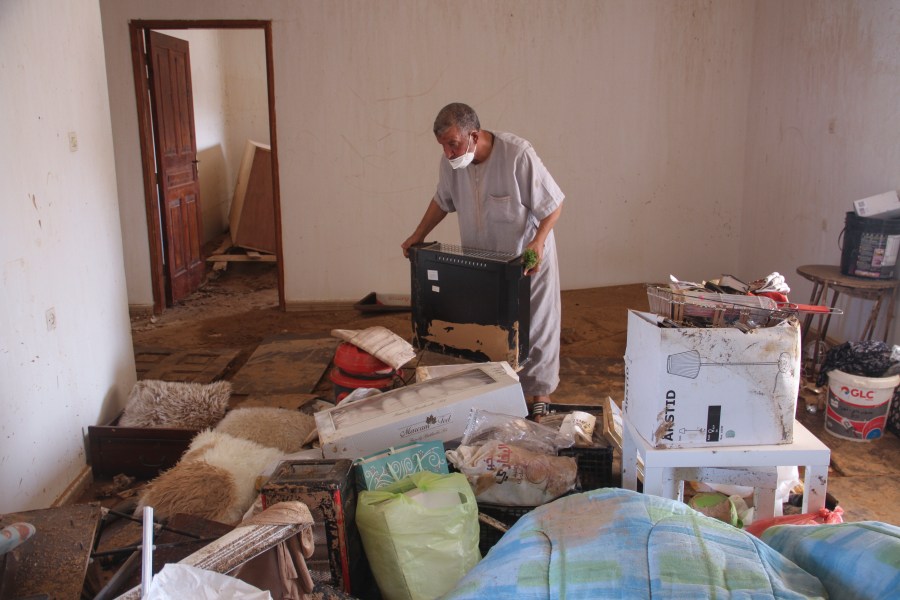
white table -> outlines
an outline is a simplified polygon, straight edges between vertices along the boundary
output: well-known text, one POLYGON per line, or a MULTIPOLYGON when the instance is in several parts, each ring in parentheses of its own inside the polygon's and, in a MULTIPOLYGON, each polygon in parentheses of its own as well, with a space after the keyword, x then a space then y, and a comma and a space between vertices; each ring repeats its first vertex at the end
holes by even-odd
POLYGON ((752 486, 756 491, 755 501, 757 518, 769 518, 775 514, 775 488, 777 484, 776 468, 780 466, 804 466, 804 478, 803 513, 814 512, 825 507, 830 449, 795 419, 793 427, 793 443, 777 445, 725 446, 679 449, 655 449, 638 434, 628 419, 623 414, 622 469, 622 487, 636 491, 638 463, 643 462, 643 493, 681 500, 684 480, 713 480, 730 484, 752 486))

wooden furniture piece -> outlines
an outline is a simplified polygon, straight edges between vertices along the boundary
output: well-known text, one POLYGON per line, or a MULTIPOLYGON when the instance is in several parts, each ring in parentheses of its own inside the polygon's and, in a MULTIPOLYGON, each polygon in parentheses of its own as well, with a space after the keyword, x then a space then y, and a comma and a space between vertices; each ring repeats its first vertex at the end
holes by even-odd
POLYGON ((81 504, 0 515, 0 528, 19 522, 25 522, 33 525, 37 531, 32 537, 0 558, 0 598, 52 598, 58 600, 79 600, 82 596, 82 590, 95 535, 101 519, 101 507, 97 504, 81 504))
MULTIPOLYGON (((309 528, 311 524, 299 522, 288 524, 266 524, 240 525, 207 545, 179 561, 180 563, 219 573, 229 574, 239 567, 270 549, 309 528)), ((143 590, 139 584, 118 597, 117 600, 141 600, 143 590)))
POLYGON ((724 477, 729 484, 752 486, 757 490, 757 518, 769 518, 775 514, 775 489, 778 481, 773 481, 772 476, 778 466, 804 466, 804 480, 803 513, 813 512, 825 507, 830 449, 796 420, 793 426, 793 443, 789 444, 671 449, 655 449, 639 435, 627 417, 623 415, 622 488, 637 490, 638 463, 643 462, 643 493, 681 500, 684 479, 724 477))
POLYGON ((245 149, 240 168, 230 211, 230 234, 235 246, 274 254, 276 250, 275 214, 271 151, 268 145, 248 140, 245 149))
MULTIPOLYGON (((797 273, 814 284, 809 304, 816 305, 827 304, 834 309, 841 294, 873 301, 872 309, 861 336, 860 340, 871 340, 875 333, 883 304, 887 302, 886 316, 883 341, 887 341, 893 320, 897 291, 900 281, 896 279, 866 279, 842 274, 838 266, 830 265, 802 265, 797 268, 797 273), (828 291, 832 292, 830 302, 828 298, 828 291)), ((826 314, 806 314, 801 334, 804 345, 808 340, 809 331, 814 316, 818 317, 810 378, 815 379, 820 359, 820 349, 826 338, 831 316, 830 312, 826 314)))
POLYGON ((175 466, 189 446, 191 441, 201 430, 182 428, 120 427, 118 423, 124 411, 107 424, 88 427, 89 446, 92 474, 96 479, 111 478, 119 474, 148 479, 156 477, 160 472, 175 466))

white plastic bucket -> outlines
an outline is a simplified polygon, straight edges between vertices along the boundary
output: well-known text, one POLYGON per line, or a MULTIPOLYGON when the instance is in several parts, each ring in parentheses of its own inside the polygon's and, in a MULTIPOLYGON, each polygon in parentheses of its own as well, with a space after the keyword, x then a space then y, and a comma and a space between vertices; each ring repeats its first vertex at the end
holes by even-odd
POLYGON ((900 382, 900 374, 889 377, 873 378, 848 374, 839 370, 831 370, 828 374, 828 390, 825 423, 825 430, 834 436, 855 441, 870 441, 881 437, 885 427, 894 390, 900 382))

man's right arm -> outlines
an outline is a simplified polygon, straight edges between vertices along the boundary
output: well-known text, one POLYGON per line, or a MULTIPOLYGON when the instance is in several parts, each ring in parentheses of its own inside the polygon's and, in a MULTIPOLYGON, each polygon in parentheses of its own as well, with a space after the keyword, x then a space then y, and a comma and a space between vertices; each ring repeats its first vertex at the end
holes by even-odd
POLYGON ((408 257, 408 249, 413 245, 423 242, 428 234, 446 217, 447 213, 432 199, 422 219, 412 235, 404 241, 401 245, 404 257, 408 257))

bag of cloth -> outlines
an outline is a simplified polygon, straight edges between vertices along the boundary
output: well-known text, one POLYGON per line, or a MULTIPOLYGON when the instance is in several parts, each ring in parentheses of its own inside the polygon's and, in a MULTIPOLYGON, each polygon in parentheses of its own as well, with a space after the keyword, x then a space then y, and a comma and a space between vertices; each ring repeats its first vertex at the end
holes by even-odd
POLYGON ((384 600, 431 600, 449 591, 480 560, 478 506, 468 482, 462 474, 438 474, 426 471, 412 474, 398 483, 383 489, 361 491, 357 503, 356 522, 371 569, 384 600))
POLYGON ((446 452, 448 461, 467 477, 478 501, 509 506, 537 506, 553 500, 574 488, 577 475, 577 463, 574 457, 545 454, 495 440, 491 440, 479 446, 461 446, 446 452))

